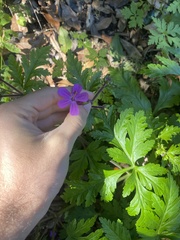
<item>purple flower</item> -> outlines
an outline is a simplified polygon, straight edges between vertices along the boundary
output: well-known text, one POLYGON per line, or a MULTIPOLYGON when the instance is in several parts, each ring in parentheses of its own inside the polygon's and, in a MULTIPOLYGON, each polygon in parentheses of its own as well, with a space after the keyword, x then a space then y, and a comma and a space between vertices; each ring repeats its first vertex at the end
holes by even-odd
POLYGON ((57 233, 51 230, 49 235, 52 239, 53 238, 57 235, 57 233))
POLYGON ((70 106, 70 114, 74 116, 79 114, 79 110, 78 105, 82 105, 83 103, 88 101, 89 100, 88 93, 84 92, 82 92, 83 87, 79 84, 74 84, 70 92, 67 88, 63 87, 60 87, 58 90, 58 94, 63 98, 58 102, 58 106, 61 108, 65 108, 69 106, 70 106))

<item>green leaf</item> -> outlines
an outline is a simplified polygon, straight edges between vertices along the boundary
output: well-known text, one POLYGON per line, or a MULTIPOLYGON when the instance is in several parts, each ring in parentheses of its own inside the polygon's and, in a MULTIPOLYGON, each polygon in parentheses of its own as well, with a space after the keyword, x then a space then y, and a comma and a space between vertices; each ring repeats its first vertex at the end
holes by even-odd
POLYGON ((180 25, 173 23, 175 22, 171 22, 167 23, 164 19, 157 18, 153 18, 154 23, 156 28, 154 31, 154 29, 150 30, 151 35, 150 35, 148 43, 149 45, 152 44, 156 44, 157 46, 157 48, 162 48, 162 49, 173 46, 178 48, 180 45, 180 40, 179 36, 180 30, 180 25))
POLYGON ((59 60, 53 59, 53 61, 55 64, 54 69, 53 67, 53 72, 52 76, 53 78, 62 76, 63 74, 62 75, 63 67, 64 65, 62 60, 58 59, 59 60))
POLYGON ((171 3, 170 4, 167 8, 167 11, 172 12, 174 15, 176 12, 180 13, 180 7, 179 0, 175 0, 171 3))
POLYGON ((91 205, 96 201, 96 197, 101 188, 102 184, 102 182, 100 187, 97 185, 99 185, 98 181, 85 182, 78 180, 76 181, 67 181, 68 187, 69 188, 66 188, 62 196, 62 200, 63 198, 65 202, 70 202, 70 204, 75 204, 78 206, 82 204, 83 203, 85 203, 86 208, 87 207, 91 205), (96 187, 96 188, 94 187, 95 185, 96 187))
POLYGON ((17 23, 21 26, 25 27, 27 22, 26 18, 23 16, 19 16, 18 21, 17 19, 17 23))
POLYGON ((121 10, 121 12, 124 18, 128 20, 129 20, 129 26, 130 28, 137 27, 142 28, 144 22, 144 18, 147 13, 148 9, 149 9, 149 5, 141 1, 137 2, 132 1, 130 7, 131 8, 126 7, 121 10))
POLYGON ((3 42, 3 47, 10 51, 11 52, 16 53, 20 53, 20 49, 13 44, 9 42, 3 42))
POLYGON ((108 148, 107 151, 109 155, 113 160, 117 162, 124 163, 131 165, 131 163, 128 157, 123 151, 118 148, 108 148))
POLYGON ((79 61, 78 60, 72 52, 73 51, 68 51, 67 56, 67 60, 66 64, 67 70, 67 78, 70 82, 74 83, 78 83, 82 85, 83 87, 84 85, 83 86, 82 70, 82 63, 79 61))
POLYGON ((96 60, 94 59, 98 58, 98 54, 97 50, 96 50, 94 48, 90 48, 88 49, 89 53, 89 54, 85 56, 91 60, 96 60))
POLYGON ((129 196, 131 192, 135 190, 135 194, 133 199, 131 200, 130 205, 127 209, 129 214, 129 215, 133 216, 138 215, 140 211, 144 211, 146 209, 150 209, 150 208, 152 204, 152 199, 153 199, 155 195, 153 191, 160 196, 162 196, 164 189, 166 185, 166 180, 163 176, 162 178, 156 176, 161 176, 167 173, 166 169, 156 164, 150 164, 150 163, 146 165, 141 167, 135 167, 132 173, 128 178, 125 183, 125 185, 123 189, 123 197, 125 197, 129 196))
POLYGON ((8 65, 11 71, 11 75, 14 80, 15 83, 19 90, 22 90, 23 88, 24 75, 22 66, 20 64, 13 55, 10 55, 8 59, 8 65))
POLYGON ((86 69, 83 71, 82 72, 82 78, 83 84, 82 84, 86 90, 94 92, 95 91, 97 91, 97 89, 99 86, 101 75, 102 73, 99 71, 97 71, 93 72, 93 69, 89 68, 91 69, 86 69))
POLYGON ((103 229, 106 237, 110 240, 131 240, 131 237, 129 231, 124 227, 122 223, 119 219, 115 222, 113 221, 112 223, 111 221, 101 217, 100 220, 103 229))
POLYGON ((152 129, 147 129, 146 117, 144 116, 144 112, 140 111, 133 115, 133 111, 132 109, 128 109, 121 113, 121 117, 120 118, 115 125, 114 129, 115 137, 117 140, 122 150, 131 163, 133 167, 137 160, 143 157, 145 157, 148 152, 152 149, 154 142, 154 140, 149 140, 149 137, 150 139, 152 133, 152 129))
POLYGON ((180 171, 180 144, 175 144, 177 145, 171 145, 169 149, 167 151, 165 155, 163 155, 163 160, 167 161, 167 160, 171 163, 173 167, 172 171, 175 173, 179 173, 180 171))
POLYGON ((100 146, 100 141, 92 141, 87 147, 82 150, 77 150, 73 151, 72 156, 71 154, 70 160, 73 161, 71 165, 70 166, 70 178, 74 179, 78 179, 82 177, 83 176, 85 171, 89 165, 96 164, 97 161, 103 160, 106 158, 106 154, 105 151, 106 147, 104 146, 100 146))
POLYGON ((102 141, 106 141, 108 142, 113 140, 114 138, 114 133, 113 128, 115 120, 116 122, 116 117, 115 108, 113 105, 106 110, 105 111, 101 111, 101 110, 97 112, 96 110, 95 115, 95 117, 99 119, 97 120, 100 120, 97 130, 96 127, 90 134, 93 138, 98 139, 102 141), (101 130, 98 129, 101 128, 101 130))
POLYGON ((0 10, 0 26, 4 26, 9 23, 10 23, 11 19, 10 15, 4 12, 2 11, 4 10, 0 10))
POLYGON ((158 111, 159 111, 165 108, 169 108, 175 105, 179 105, 180 103, 180 82, 176 81, 177 80, 172 79, 172 83, 171 84, 166 80, 168 79, 161 79, 160 84, 160 89, 159 98, 155 108, 153 112, 154 115, 156 115, 158 111))
POLYGON ((102 239, 106 240, 104 238, 100 238, 103 234, 103 230, 101 229, 100 229, 96 230, 96 231, 91 233, 87 236, 86 237, 82 237, 78 240, 104 240, 102 239))
POLYGON ((100 192, 101 196, 102 199, 106 201, 112 201, 113 197, 113 194, 116 188, 117 184, 117 182, 120 177, 121 176, 128 171, 127 169, 124 169, 120 170, 105 170, 103 171, 105 179, 104 180, 103 186, 100 192))
POLYGON ((42 76, 46 76, 50 74, 47 70, 43 69, 42 66, 43 65, 47 64, 48 62, 47 58, 50 50, 50 46, 46 46, 48 47, 43 47, 39 49, 34 50, 34 49, 30 52, 29 59, 24 54, 22 57, 22 64, 24 71, 23 89, 28 91, 32 89, 33 87, 33 86, 29 81, 38 77, 40 78, 42 76))
POLYGON ((120 59, 124 54, 123 49, 121 44, 120 39, 118 34, 114 34, 116 35, 112 37, 112 41, 110 45, 111 49, 111 53, 112 55, 115 59, 116 60, 120 60, 120 59))
POLYGON ((67 224, 65 227, 66 232, 67 234, 67 238, 65 239, 72 240, 77 239, 81 239, 81 238, 83 235, 88 233, 91 229, 91 228, 94 224, 96 220, 96 216, 91 218, 90 218, 86 220, 82 219, 81 220, 77 222, 77 220, 75 219, 67 224))
POLYGON ((167 142, 172 141, 172 137, 180 133, 180 127, 171 125, 171 126, 168 125, 159 133, 158 138, 159 139, 163 140, 167 142))
POLYGON ((148 116, 151 114, 151 104, 150 102, 141 89, 136 79, 128 72, 124 71, 121 69, 112 69, 110 70, 111 78, 112 80, 115 85, 115 86, 111 91, 115 98, 119 100, 118 101, 117 103, 119 107, 121 101, 122 103, 122 107, 121 105, 120 110, 124 110, 128 108, 133 108, 135 112, 143 109, 148 116))
POLYGON ((165 185, 164 184, 166 183, 165 178, 161 178, 156 176, 161 176, 166 174, 167 172, 167 170, 159 165, 157 164, 149 163, 146 165, 138 168, 138 176, 142 185, 147 189, 151 191, 152 190, 154 190, 155 194, 159 196, 162 196, 164 189, 165 185))
POLYGON ((123 16, 125 19, 129 19, 132 15, 132 12, 131 11, 128 7, 124 7, 121 12, 123 16))
POLYGON ((65 202, 69 202, 72 204, 81 205, 83 202, 87 208, 89 206, 92 205, 95 201, 96 203, 96 198, 103 186, 104 182, 104 175, 102 170, 100 169, 103 167, 92 170, 89 173, 89 181, 75 180, 67 181, 68 187, 66 187, 64 192, 62 196, 65 202))
POLYGON ((62 52, 67 53, 68 51, 69 50, 70 50, 72 46, 72 42, 69 36, 69 34, 67 30, 65 28, 61 27, 59 29, 58 39, 59 43, 61 46, 61 48, 62 52))
POLYGON ((166 237, 172 239, 179 239, 180 237, 180 230, 179 226, 180 218, 180 205, 179 188, 176 184, 172 177, 169 175, 168 181, 165 190, 164 188, 163 198, 159 198, 158 196, 154 196, 152 205, 154 210, 155 211, 151 211, 145 210, 137 222, 136 225, 138 233, 142 236, 146 236, 154 237, 152 236, 166 237))
POLYGON ((154 78, 155 77, 170 75, 175 75, 179 76, 180 74, 180 66, 178 62, 164 57, 157 56, 157 57, 160 61, 162 64, 147 64, 148 70, 145 71, 148 75, 154 78))

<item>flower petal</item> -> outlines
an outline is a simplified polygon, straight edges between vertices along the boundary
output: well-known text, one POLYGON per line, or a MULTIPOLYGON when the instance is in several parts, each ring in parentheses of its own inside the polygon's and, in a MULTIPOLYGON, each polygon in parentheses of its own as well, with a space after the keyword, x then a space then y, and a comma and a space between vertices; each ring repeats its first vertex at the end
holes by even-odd
POLYGON ((79 109, 77 103, 74 101, 72 101, 70 107, 70 114, 73 116, 75 116, 79 114, 79 109))
POLYGON ((81 93, 77 95, 76 94, 75 101, 82 102, 87 102, 89 99, 88 93, 87 92, 83 92, 81 93))
POLYGON ((76 93, 79 94, 82 90, 82 86, 79 84, 74 84, 74 86, 72 88, 72 93, 76 93))
POLYGON ((70 99, 71 98, 71 94, 68 90, 68 89, 64 87, 60 87, 58 90, 58 95, 67 99, 70 99))
POLYGON ((60 99, 62 100, 58 101, 58 106, 61 108, 65 108, 70 105, 71 105, 71 101, 68 99, 60 99))

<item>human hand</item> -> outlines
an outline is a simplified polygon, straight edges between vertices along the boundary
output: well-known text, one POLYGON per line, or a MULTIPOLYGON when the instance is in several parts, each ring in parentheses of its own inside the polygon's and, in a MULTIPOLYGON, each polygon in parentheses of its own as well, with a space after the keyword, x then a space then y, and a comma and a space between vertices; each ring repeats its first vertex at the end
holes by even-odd
MULTIPOLYGON (((72 116, 68 113, 68 109, 62 109, 58 108, 57 103, 60 98, 57 93, 57 88, 47 88, 25 96, 12 102, 0 105, 0 131, 1 135, 0 140, 0 188, 1 192, 0 203, 0 239, 7 240, 21 240, 25 238, 47 211, 52 201, 61 188, 67 173, 69 164, 69 156, 75 141, 80 134, 85 125, 91 107, 90 103, 83 106, 79 106, 80 112, 78 116, 72 116), (54 126, 61 123, 56 129, 54 126)), ((91 94, 88 93, 91 99, 91 94)))

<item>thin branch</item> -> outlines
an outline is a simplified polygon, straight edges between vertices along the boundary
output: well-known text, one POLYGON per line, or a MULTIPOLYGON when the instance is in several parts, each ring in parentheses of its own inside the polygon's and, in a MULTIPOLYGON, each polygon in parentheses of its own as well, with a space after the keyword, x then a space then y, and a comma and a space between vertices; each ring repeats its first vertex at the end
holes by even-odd
POLYGON ((93 103, 93 102, 99 95, 108 84, 110 80, 111 80, 109 76, 106 76, 104 84, 100 87, 94 96, 92 100, 89 101, 92 103, 93 103))
POLYGON ((35 10, 32 3, 30 0, 28 1, 34 13, 36 19, 42 31, 42 29, 43 29, 39 19, 36 12, 37 12, 36 8, 35 10))
POLYGON ((19 90, 18 89, 7 82, 0 78, 0 82, 1 81, 8 86, 20 94, 20 96, 21 96, 25 95, 19 90))
POLYGON ((2 94, 4 95, 0 95, 1 99, 3 97, 19 97, 23 95, 17 94, 2 94))

